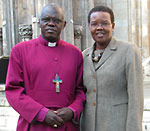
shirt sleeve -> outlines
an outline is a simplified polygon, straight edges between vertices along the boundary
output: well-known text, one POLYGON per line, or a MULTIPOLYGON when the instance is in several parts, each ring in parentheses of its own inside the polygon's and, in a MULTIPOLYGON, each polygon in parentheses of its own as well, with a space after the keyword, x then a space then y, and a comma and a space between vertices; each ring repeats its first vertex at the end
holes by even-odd
POLYGON ((30 123, 33 121, 37 114, 44 106, 42 105, 27 94, 27 91, 25 87, 24 74, 23 67, 23 60, 21 52, 21 50, 20 46, 16 45, 12 50, 11 53, 9 60, 9 63, 7 73, 6 83, 6 87, 5 91, 6 97, 9 103, 21 116, 22 117, 30 123))
POLYGON ((44 107, 38 112, 38 113, 35 119, 40 122, 43 122, 45 118, 47 113, 47 112, 50 110, 44 107))

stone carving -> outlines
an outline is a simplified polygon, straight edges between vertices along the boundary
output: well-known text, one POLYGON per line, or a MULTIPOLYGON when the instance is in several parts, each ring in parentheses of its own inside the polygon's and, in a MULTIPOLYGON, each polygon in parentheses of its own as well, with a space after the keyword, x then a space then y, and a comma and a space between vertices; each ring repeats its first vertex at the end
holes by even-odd
POLYGON ((83 34, 83 27, 80 25, 75 25, 74 28, 74 33, 75 39, 81 39, 81 38, 83 34))
POLYGON ((32 25, 22 24, 20 24, 19 27, 19 34, 22 38, 22 41, 26 41, 32 39, 32 25))

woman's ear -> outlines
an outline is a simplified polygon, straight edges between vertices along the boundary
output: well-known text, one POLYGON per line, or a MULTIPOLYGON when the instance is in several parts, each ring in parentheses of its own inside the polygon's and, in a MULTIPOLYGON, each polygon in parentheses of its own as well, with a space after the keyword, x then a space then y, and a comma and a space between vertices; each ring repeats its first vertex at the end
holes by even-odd
POLYGON ((115 25, 115 23, 112 23, 112 28, 114 31, 115 25))

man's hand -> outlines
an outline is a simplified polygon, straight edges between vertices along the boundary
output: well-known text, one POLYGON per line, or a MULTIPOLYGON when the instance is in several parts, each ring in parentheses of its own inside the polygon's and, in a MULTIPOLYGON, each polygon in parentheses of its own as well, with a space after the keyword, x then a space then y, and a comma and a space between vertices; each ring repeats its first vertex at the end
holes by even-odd
POLYGON ((46 124, 50 125, 52 128, 56 128, 63 125, 64 124, 64 120, 51 110, 50 109, 46 115, 45 120, 44 120, 46 124))
POLYGON ((56 111, 54 111, 56 114, 64 120, 64 122, 70 121, 73 117, 74 116, 73 111, 69 108, 66 107, 59 109, 56 111))

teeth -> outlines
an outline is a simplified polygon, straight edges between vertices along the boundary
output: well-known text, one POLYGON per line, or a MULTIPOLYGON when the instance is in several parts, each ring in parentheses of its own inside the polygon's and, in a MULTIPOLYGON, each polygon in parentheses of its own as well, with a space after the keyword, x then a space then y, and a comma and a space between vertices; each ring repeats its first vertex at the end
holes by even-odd
POLYGON ((105 35, 101 33, 98 33, 97 36, 99 37, 103 37, 105 35))

